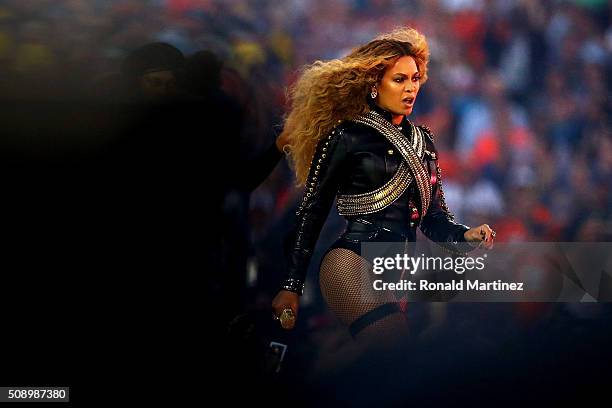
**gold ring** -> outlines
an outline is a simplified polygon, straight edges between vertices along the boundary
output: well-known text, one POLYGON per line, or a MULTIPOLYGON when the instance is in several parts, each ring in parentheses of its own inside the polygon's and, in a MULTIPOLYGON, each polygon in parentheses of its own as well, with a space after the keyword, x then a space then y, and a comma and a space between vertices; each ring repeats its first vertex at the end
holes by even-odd
POLYGON ((290 308, 285 308, 279 317, 281 325, 284 329, 291 329, 294 327, 295 321, 295 315, 292 309, 290 308))

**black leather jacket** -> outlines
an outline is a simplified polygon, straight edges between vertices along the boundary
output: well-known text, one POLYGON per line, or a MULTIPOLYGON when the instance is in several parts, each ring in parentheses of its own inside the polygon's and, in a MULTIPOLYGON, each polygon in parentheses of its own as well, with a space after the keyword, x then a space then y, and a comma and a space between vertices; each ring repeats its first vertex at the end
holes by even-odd
MULTIPOLYGON (((302 201, 297 212, 297 223, 294 233, 290 236, 288 246, 288 267, 281 288, 301 294, 310 259, 321 229, 337 194, 356 194, 370 192, 380 187, 392 177, 403 159, 401 155, 387 139, 372 127, 349 121, 340 124, 318 144, 311 166, 302 201)), ((436 150, 429 129, 421 126, 427 136, 425 160, 428 165, 432 183, 432 199, 425 216, 419 215, 420 203, 419 193, 414 180, 403 194, 389 206, 373 214, 346 217, 349 222, 349 229, 356 220, 389 230, 406 240, 415 241, 417 226, 432 241, 451 245, 465 241, 464 234, 470 227, 456 223, 446 207, 438 178, 436 150)), ((405 117, 399 128, 405 136, 409 132, 410 124, 405 117)), ((391 114, 380 109, 375 110, 390 121, 391 114)))

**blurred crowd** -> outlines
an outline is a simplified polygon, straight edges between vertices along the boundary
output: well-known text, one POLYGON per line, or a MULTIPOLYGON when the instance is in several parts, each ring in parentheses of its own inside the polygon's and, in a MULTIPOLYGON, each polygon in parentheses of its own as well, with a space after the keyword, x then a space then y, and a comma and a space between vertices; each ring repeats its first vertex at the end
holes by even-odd
MULTIPOLYGON (((201 0, 29 1, 9 0, 0 5, 0 86, 3 94, 17 98, 38 97, 80 97, 91 94, 91 84, 116 70, 131 50, 151 41, 168 42, 188 56, 202 49, 213 51, 235 75, 225 74, 225 90, 256 111, 260 132, 249 132, 254 146, 261 146, 284 114, 284 91, 304 63, 343 55, 353 46, 402 24, 416 27, 428 36, 431 49, 431 79, 422 91, 412 121, 429 125, 437 136, 449 205, 459 220, 469 224, 486 220, 495 227, 500 241, 547 240, 570 241, 596 241, 610 238, 612 147, 610 127, 610 76, 612 44, 611 6, 605 1, 468 0, 412 1, 380 0, 344 0, 325 2, 306 0, 274 1, 201 0)), ((252 205, 254 236, 258 240, 294 201, 291 176, 286 166, 255 193, 252 205)))
MULTIPOLYGON (((134 51, 148 43, 169 44, 181 73, 167 86, 189 95, 207 97, 210 87, 201 81, 206 74, 221 92, 214 99, 239 112, 240 140, 220 143, 227 147, 256 152, 266 149, 278 134, 286 108, 285 91, 299 73, 300 67, 316 60, 343 56, 352 48, 398 26, 413 26, 427 35, 431 52, 429 82, 421 89, 411 121, 431 127, 438 147, 447 203, 459 222, 471 225, 487 222, 497 231, 497 241, 610 241, 612 237, 612 116, 611 88, 612 54, 612 3, 606 0, 278 0, 6 0, 0 3, 0 97, 1 101, 75 101, 115 102, 127 95, 117 85, 134 67, 134 51)), ((228 193, 222 205, 228 219, 239 213, 232 227, 247 235, 242 222, 248 220, 251 247, 238 238, 246 260, 245 276, 252 288, 263 288, 274 293, 280 272, 281 240, 293 221, 294 210, 301 194, 285 161, 248 197, 228 193)), ((333 241, 343 226, 339 217, 333 215, 322 235, 321 245, 333 241)), ((218 134, 202 132, 202 138, 223 138, 218 134)), ((162 137, 181 130, 181 122, 162 137)), ((269 296, 263 296, 262 307, 269 305, 269 296)), ((244 165, 227 161, 228 168, 244 165)))
MULTIPOLYGON (((342 56, 353 47, 400 25, 413 26, 427 34, 431 50, 430 79, 421 91, 412 120, 432 128, 440 154, 447 202, 459 221, 469 225, 487 222, 496 229, 498 241, 606 241, 612 235, 612 153, 610 84, 612 61, 612 7, 607 1, 589 0, 438 0, 342 0, 327 2, 308 0, 269 1, 211 0, 49 0, 31 1, 7 0, 0 5, 0 95, 4 100, 108 98, 115 86, 115 75, 123 69, 130 53, 149 42, 165 42, 177 48, 184 56, 213 55, 199 64, 197 58, 190 59, 201 74, 218 71, 217 83, 246 115, 239 143, 244 150, 258 151, 267 146, 279 131, 286 108, 285 91, 305 63, 342 56)), ((277 267, 278 248, 301 192, 295 189, 291 171, 285 162, 251 195, 249 217, 254 248, 251 267, 277 267)), ((188 93, 201 94, 192 80, 179 83, 188 93)), ((323 243, 342 228, 337 219, 330 232, 324 230, 323 243)))

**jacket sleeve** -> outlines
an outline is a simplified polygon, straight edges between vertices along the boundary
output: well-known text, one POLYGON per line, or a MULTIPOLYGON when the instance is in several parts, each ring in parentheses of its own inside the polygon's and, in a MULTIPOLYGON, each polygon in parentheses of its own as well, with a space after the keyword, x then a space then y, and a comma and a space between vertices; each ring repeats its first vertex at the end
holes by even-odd
POLYGON ((297 217, 294 231, 289 236, 286 243, 287 257, 287 271, 281 283, 282 289, 302 294, 306 274, 315 245, 333 202, 346 167, 347 157, 347 146, 342 130, 333 130, 330 134, 319 142, 314 154, 301 203, 296 213, 297 217))
POLYGON ((428 128, 422 127, 429 139, 427 143, 433 152, 433 158, 428 163, 433 185, 431 202, 427 212, 421 223, 420 230, 431 240, 439 244, 444 248, 453 252, 462 254, 474 249, 471 245, 465 241, 464 234, 470 227, 456 222, 453 215, 449 210, 445 201, 441 177, 441 172, 433 145, 433 140, 431 132, 428 128))

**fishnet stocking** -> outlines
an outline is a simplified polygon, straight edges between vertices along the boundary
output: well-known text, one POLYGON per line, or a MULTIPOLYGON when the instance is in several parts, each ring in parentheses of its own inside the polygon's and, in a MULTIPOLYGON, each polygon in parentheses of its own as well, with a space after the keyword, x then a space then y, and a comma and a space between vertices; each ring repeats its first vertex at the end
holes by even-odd
MULTIPOLYGON (((391 292, 385 291, 375 291, 372 285, 373 281, 378 278, 372 271, 371 264, 365 259, 350 250, 342 248, 335 248, 328 252, 322 261, 320 273, 320 287, 326 302, 342 323, 348 326, 363 315, 384 304, 397 302, 391 292)), ((358 337, 373 335, 379 336, 403 334, 406 330, 406 322, 403 314, 395 312, 372 323, 359 333, 358 337)))

